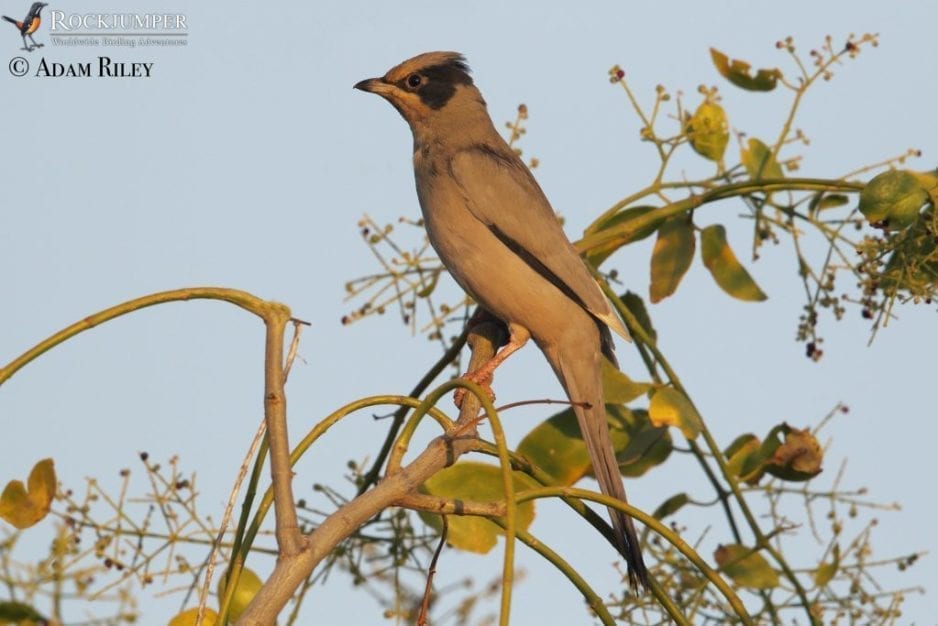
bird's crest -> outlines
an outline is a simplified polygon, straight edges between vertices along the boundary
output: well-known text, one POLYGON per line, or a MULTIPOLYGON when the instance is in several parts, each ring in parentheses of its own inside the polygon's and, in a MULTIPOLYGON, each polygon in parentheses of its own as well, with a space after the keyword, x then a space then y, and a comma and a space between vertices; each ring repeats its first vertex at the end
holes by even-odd
POLYGON ((389 83, 395 83, 404 79, 413 72, 426 73, 448 74, 451 83, 458 83, 473 84, 470 75, 471 71, 464 56, 458 52, 438 51, 420 54, 401 63, 388 71, 384 79, 389 83))

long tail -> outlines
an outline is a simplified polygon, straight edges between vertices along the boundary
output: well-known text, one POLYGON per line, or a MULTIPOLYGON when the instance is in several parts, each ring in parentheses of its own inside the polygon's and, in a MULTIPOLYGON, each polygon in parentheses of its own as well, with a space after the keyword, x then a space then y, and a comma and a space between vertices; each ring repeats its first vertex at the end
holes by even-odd
MULTIPOLYGON (((567 342, 566 346, 544 350, 547 357, 571 401, 575 403, 574 409, 582 435, 587 447, 596 477, 602 493, 627 503, 625 491, 610 437, 602 394, 601 359, 599 351, 581 342, 567 342), (581 406, 589 402, 589 407, 581 406)), ((634 591, 640 586, 649 587, 648 573, 644 563, 636 531, 630 517, 610 507, 609 512, 616 536, 618 550, 627 562, 630 584, 634 591)))
POLYGON ((0 16, 2 19, 11 23, 18 26, 18 21, 14 19, 4 15, 5 16, 0 16))

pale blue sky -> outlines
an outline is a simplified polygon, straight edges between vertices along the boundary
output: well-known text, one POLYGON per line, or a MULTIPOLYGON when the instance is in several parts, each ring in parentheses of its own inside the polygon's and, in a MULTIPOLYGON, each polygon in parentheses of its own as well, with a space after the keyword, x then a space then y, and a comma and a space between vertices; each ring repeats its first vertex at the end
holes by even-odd
MULTIPOLYGON (((696 102, 698 84, 718 85, 734 127, 768 139, 775 137, 788 105, 788 94, 751 94, 734 89, 715 73, 707 51, 711 45, 761 66, 791 67, 773 42, 790 34, 805 49, 818 46, 829 32, 839 43, 848 33, 879 32, 882 40, 808 95, 797 125, 813 139, 802 164, 803 175, 834 176, 914 147, 924 152, 915 169, 935 167, 938 153, 936 7, 924 0, 897 2, 754 2, 596 3, 576 8, 569 3, 285 3, 121 3, 120 10, 185 11, 191 33, 185 49, 109 50, 111 57, 156 63, 148 80, 15 78, 0 71, 0 104, 6 124, 0 166, 5 182, 0 224, 3 305, 0 309, 0 361, 6 362, 48 334, 95 311, 147 292, 194 285, 228 285, 288 303, 296 316, 310 321, 288 392, 294 438, 340 404, 369 394, 406 393, 437 356, 438 346, 409 334, 391 315, 342 328, 344 281, 376 269, 355 225, 365 211, 382 223, 417 214, 407 126, 387 104, 350 87, 421 51, 449 48, 465 52, 497 123, 510 119, 521 101, 531 110, 524 150, 542 162, 535 174, 575 237, 592 217, 649 181, 657 162, 620 90, 608 84, 606 71, 618 62, 645 104, 658 82, 696 102)), ((731 301, 696 263, 676 296, 652 309, 661 342, 723 446, 742 431, 763 434, 778 421, 812 425, 840 400, 853 409, 825 431, 835 439, 827 456, 825 486, 844 457, 849 457, 845 485, 869 487, 873 500, 902 502, 903 512, 883 514, 875 534, 876 558, 938 548, 934 530, 935 419, 934 396, 935 307, 901 308, 898 320, 867 348, 868 327, 853 308, 843 323, 823 322, 826 358, 813 364, 793 338, 802 296, 791 251, 785 245, 767 251, 751 271, 771 299, 759 305, 731 301)), ((51 455, 69 487, 92 475, 114 486, 119 468, 135 465, 140 449, 161 460, 178 453, 185 468, 198 471, 205 510, 218 517, 238 463, 261 415, 261 326, 234 307, 202 302, 152 308, 84 334, 38 360, 0 389, 0 480, 24 475, 37 459, 51 455)), ((516 623, 586 624, 579 598, 558 576, 525 557, 528 578, 516 589, 516 623)), ((313 481, 339 481, 346 461, 375 451, 385 429, 364 414, 336 431, 299 469, 296 490, 305 495, 313 481)), ((561 395, 558 385, 533 345, 506 365, 497 382, 500 401, 561 395)), ((677 490, 709 495, 691 465, 678 464, 627 484, 633 503, 650 510, 677 490)), ((590 537, 572 557, 604 594, 616 585, 608 547, 590 537)), ((647 294, 649 241, 614 259, 630 289, 647 294)), ((323 624, 340 623, 350 601, 339 578, 327 594, 317 590, 308 600, 323 624)), ((442 582, 469 570, 486 582, 498 572, 497 557, 482 561, 449 553, 440 566, 442 582)), ((734 219, 741 207, 728 203, 703 210, 699 223, 725 222, 736 249, 747 250, 747 228, 734 219)), ((937 560, 931 555, 902 576, 883 576, 889 586, 913 586, 938 580, 937 560)), ((933 592, 909 598, 903 623, 936 624, 933 592)), ((546 412, 532 409, 509 414, 509 437, 516 443, 546 412)), ((571 531, 544 506, 533 531, 558 541, 571 531)), ((38 55, 67 62, 94 59, 99 51, 45 47, 38 55)), ((165 623, 178 598, 147 603, 146 624, 165 623)), ((0 29, 2 59, 18 55, 19 37, 0 29)), ((624 344, 619 349, 625 371, 641 378, 641 364, 624 344)), ((708 173, 705 161, 686 160, 688 177, 708 173)), ((730 537, 714 526, 703 553, 730 537)), ((114 11, 116 4, 84 3, 72 10, 114 11)), ((3 0, 2 13, 18 15, 26 3, 3 0)), ((682 520, 698 534, 703 525, 690 515, 682 520)), ((351 595, 367 615, 366 594, 351 595)))

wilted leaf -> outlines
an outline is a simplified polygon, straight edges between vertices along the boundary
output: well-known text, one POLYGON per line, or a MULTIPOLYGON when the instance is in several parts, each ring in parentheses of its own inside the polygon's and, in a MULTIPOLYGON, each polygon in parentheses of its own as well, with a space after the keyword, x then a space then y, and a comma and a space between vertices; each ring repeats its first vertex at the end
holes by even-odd
POLYGON ((822 469, 823 452, 819 443, 809 429, 804 430, 793 428, 785 423, 771 431, 765 445, 772 446, 775 442, 774 449, 765 467, 766 471, 778 478, 789 481, 805 481, 819 474, 822 469), (778 434, 784 434, 784 442, 778 442, 778 434))
POLYGON ((816 587, 824 587, 831 581, 838 571, 840 562, 840 552, 839 545, 835 544, 833 548, 833 557, 831 561, 826 563, 822 563, 815 572, 814 579, 816 587))
POLYGON ((663 220, 657 219, 639 228, 633 226, 637 219, 656 209, 654 206, 633 206, 616 213, 587 230, 583 235, 587 236, 601 232, 616 233, 614 238, 590 249, 585 255, 587 259, 593 266, 598 268, 607 258, 620 248, 630 243, 644 239, 651 235, 658 228, 663 220))
POLYGON ((33 526, 47 515, 56 490, 56 480, 53 459, 45 459, 37 463, 32 469, 28 478, 28 489, 20 480, 13 480, 9 482, 0 497, 0 517, 19 529, 23 529, 33 526))
POLYGON ((757 589, 771 589, 779 586, 779 577, 777 572, 771 568, 763 556, 747 547, 736 544, 720 545, 714 553, 715 561, 722 571, 741 586, 757 589))
MULTIPOLYGON (((421 491, 444 498, 482 502, 504 501, 505 497, 500 468, 494 465, 465 461, 461 461, 436 473, 421 486, 421 491)), ((482 517, 450 515, 448 519, 447 543, 459 549, 477 553, 488 553, 496 544, 496 538, 503 533, 502 528, 482 517)), ((517 507, 517 521, 519 529, 527 529, 534 517, 534 502, 525 502, 517 507)), ((518 492, 539 486, 523 472, 513 471, 514 489, 518 492)), ((443 527, 438 515, 420 512, 421 518, 429 525, 439 530, 443 527)))
POLYGON ((685 129, 692 147, 699 155, 716 162, 721 162, 729 139, 729 132, 727 119, 724 109, 717 103, 705 100, 687 121, 685 129))
POLYGON ((625 404, 646 393, 651 388, 651 384, 635 382, 604 358, 602 364, 603 390, 604 399, 607 404, 625 404))
POLYGON ((657 239, 652 253, 651 266, 650 300, 655 303, 673 294, 690 266, 694 254, 696 242, 691 222, 688 215, 678 215, 667 220, 660 226, 657 239))
POLYGON ((767 297, 758 286, 747 271, 739 262, 736 256, 727 243, 725 229, 722 225, 712 225, 703 229, 700 236, 701 240, 701 255, 703 263, 710 272, 717 284, 728 294, 738 299, 746 301, 764 301, 767 297))
POLYGON ((914 173, 904 170, 891 170, 878 175, 868 182, 860 194, 859 209, 870 223, 884 223, 891 228, 902 228, 915 222, 921 208, 929 199, 929 193, 923 187, 919 178, 914 173))
MULTIPOLYGON (((171 619, 168 626, 194 626, 197 624, 198 612, 198 608, 196 607, 184 611, 178 614, 171 619)), ((201 622, 202 626, 216 626, 218 615, 215 610, 205 607, 203 614, 203 618, 201 622)))
POLYGON ((729 60, 727 56, 714 48, 710 48, 710 53, 714 64, 720 73, 732 83, 741 88, 752 91, 771 91, 776 87, 778 79, 783 75, 778 69, 759 69, 754 77, 750 73, 750 64, 740 60, 729 60))
POLYGON ((785 177, 780 166, 772 156, 771 149, 759 139, 751 138, 747 141, 748 149, 741 149, 741 160, 749 175, 754 179, 776 179, 785 177))
POLYGON ((701 428, 701 419, 693 406, 683 393, 671 387, 661 387, 653 392, 648 410, 651 423, 655 426, 673 426, 679 428, 684 436, 689 439, 694 439, 699 435, 701 428))
POLYGON ((758 484, 765 472, 787 481, 806 481, 820 473, 823 452, 814 436, 807 430, 794 429, 785 422, 772 428, 762 443, 753 435, 749 434, 738 437, 726 452, 729 456, 728 464, 734 473, 749 484, 758 484))
POLYGON ((657 333, 653 326, 649 315, 642 299, 638 294, 628 291, 624 295, 620 296, 620 300, 629 310, 642 328, 653 340, 657 340, 657 333))
POLYGON ((659 520, 674 514, 681 508, 687 504, 690 500, 687 493, 681 492, 670 497, 657 507, 653 513, 654 517, 659 520))

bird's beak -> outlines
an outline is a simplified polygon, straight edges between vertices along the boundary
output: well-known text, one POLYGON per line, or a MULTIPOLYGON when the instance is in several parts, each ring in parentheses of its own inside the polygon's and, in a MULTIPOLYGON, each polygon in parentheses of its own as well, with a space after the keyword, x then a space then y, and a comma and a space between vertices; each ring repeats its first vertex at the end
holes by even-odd
POLYGON ((369 78, 361 81, 355 84, 353 88, 363 91, 371 93, 381 94, 386 92, 389 85, 386 84, 382 78, 369 78))

